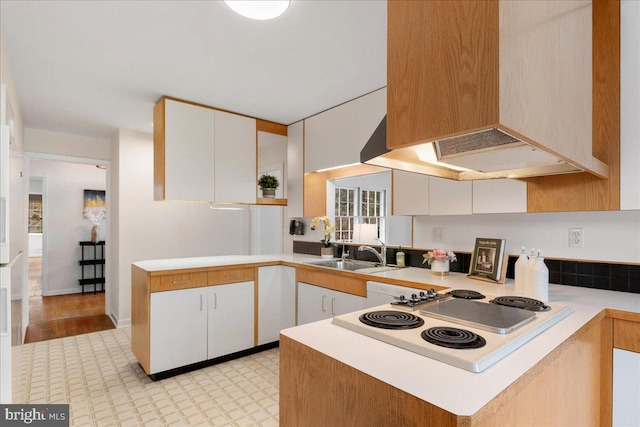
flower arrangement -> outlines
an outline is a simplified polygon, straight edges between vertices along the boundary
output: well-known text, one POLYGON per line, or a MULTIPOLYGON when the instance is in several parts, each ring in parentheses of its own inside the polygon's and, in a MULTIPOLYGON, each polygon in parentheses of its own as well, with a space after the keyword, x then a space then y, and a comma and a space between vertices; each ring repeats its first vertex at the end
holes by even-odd
POLYGON ((315 230, 321 221, 323 223, 324 231, 323 230, 324 238, 320 241, 324 247, 330 247, 332 243, 330 242, 331 237, 331 233, 335 232, 335 226, 331 226, 330 219, 326 216, 319 217, 314 217, 311 222, 311 227, 310 225, 311 230, 315 230))
POLYGON ((456 256, 454 252, 443 249, 435 249, 423 255, 423 265, 426 261, 430 266, 433 261, 448 261, 453 262, 457 260, 456 256))
POLYGON ((84 218, 89 220, 92 224, 96 226, 100 225, 106 214, 104 202, 101 197, 98 196, 97 199, 87 200, 85 203, 85 207, 83 213, 84 218))

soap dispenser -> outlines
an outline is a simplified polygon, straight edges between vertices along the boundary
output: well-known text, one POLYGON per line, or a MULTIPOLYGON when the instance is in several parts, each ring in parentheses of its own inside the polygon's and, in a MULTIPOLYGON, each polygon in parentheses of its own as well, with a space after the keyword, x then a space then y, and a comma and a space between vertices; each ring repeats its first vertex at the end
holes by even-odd
POLYGON ((399 267, 404 267, 405 265, 405 254, 402 250, 402 248, 400 245, 399 248, 398 252, 396 252, 396 265, 399 267))
POLYGON ((514 276, 515 282, 515 291, 519 294, 524 295, 526 290, 525 284, 526 280, 527 266, 528 258, 526 253, 524 245, 521 250, 521 253, 515 264, 515 272, 514 276))

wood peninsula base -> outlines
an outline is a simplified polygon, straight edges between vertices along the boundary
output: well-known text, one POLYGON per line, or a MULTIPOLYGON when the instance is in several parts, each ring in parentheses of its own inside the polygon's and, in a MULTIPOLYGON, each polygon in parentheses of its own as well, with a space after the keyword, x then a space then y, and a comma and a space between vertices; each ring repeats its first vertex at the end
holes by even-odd
POLYGON ((613 332, 612 319, 603 311, 580 329, 475 414, 471 415, 453 414, 394 387, 283 335, 280 338, 280 422, 281 427, 369 426, 528 426, 611 426, 612 376, 612 350, 613 332))

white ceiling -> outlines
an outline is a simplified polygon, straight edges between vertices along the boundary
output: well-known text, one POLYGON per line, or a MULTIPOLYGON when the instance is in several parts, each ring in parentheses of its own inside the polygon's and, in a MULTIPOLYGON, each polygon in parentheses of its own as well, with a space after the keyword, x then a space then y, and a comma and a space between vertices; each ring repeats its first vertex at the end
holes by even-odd
POLYGON ((36 128, 108 138, 119 128, 152 132, 152 107, 163 94, 285 124, 289 124, 386 85, 386 0, 320 1, 294 0, 285 14, 271 21, 255 21, 237 15, 220 1, 17 1, 1 0, 0 5, 0 27, 15 83, 25 127, 36 128))

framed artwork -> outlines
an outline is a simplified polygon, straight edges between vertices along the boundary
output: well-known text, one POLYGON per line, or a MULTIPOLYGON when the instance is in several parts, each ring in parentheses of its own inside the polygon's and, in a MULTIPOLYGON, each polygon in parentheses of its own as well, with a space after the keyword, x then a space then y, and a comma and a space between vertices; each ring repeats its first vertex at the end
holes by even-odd
POLYGON ((506 272, 506 259, 508 255, 504 253, 506 241, 504 239, 490 238, 476 238, 473 254, 470 267, 469 277, 504 283, 506 272))
POLYGON ((83 216, 95 224, 99 224, 106 214, 106 192, 103 190, 88 190, 84 189, 84 203, 83 216))

